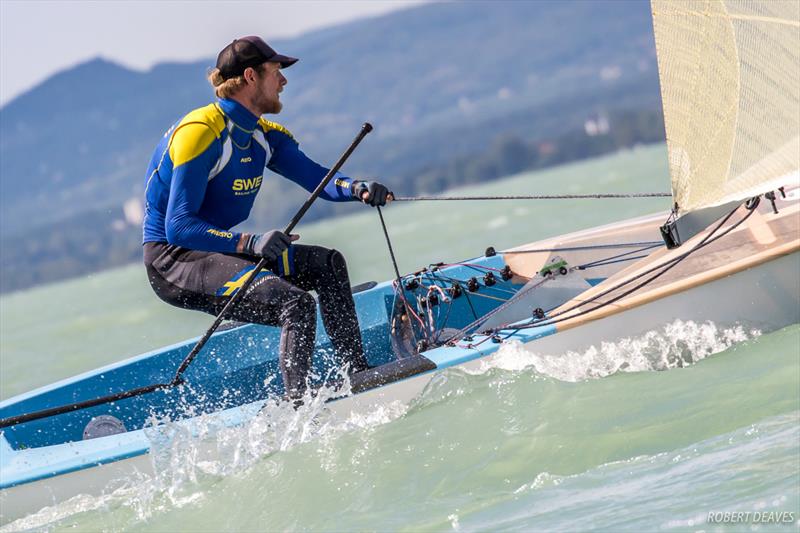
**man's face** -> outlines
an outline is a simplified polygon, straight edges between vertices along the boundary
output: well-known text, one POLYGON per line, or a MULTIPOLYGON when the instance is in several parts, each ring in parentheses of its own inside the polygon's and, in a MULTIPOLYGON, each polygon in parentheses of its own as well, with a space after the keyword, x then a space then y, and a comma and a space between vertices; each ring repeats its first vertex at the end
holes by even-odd
POLYGON ((287 80, 281 72, 279 63, 269 62, 265 64, 263 72, 260 75, 256 73, 256 83, 252 98, 252 103, 254 107, 260 110, 261 114, 276 114, 280 112, 282 107, 279 96, 287 82, 287 80))

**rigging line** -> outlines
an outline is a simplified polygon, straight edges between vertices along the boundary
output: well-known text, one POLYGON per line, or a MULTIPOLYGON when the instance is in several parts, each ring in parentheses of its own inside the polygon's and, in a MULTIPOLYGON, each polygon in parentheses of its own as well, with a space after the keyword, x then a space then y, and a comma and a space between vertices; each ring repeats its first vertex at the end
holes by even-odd
MULTIPOLYGON (((498 268, 486 267, 482 265, 474 265, 467 263, 451 263, 443 266, 461 266, 470 268, 484 274, 488 271, 494 271, 502 273, 503 271, 498 268), (482 268, 487 270, 481 270, 482 268)), ((451 282, 451 283, 457 281, 461 283, 465 283, 470 280, 453 278, 442 274, 440 270, 434 271, 428 271, 427 275, 451 282)), ((483 285, 488 289, 490 289, 511 294, 516 294, 516 291, 510 289, 506 289, 492 285, 483 285)), ((495 278, 495 282, 504 284, 505 285, 514 285, 510 280, 506 280, 501 277, 499 278, 495 278)))
POLYGON ((380 207, 376 207, 379 217, 381 225, 387 244, 391 259, 398 283, 401 283, 401 275, 400 275, 396 259, 388 232, 382 212, 380 207))
MULTIPOLYGON (((396 280, 392 282, 393 288, 393 295, 392 306, 391 308, 393 314, 395 308, 398 295, 396 280)), ((410 319, 414 318, 422 324, 420 325, 424 325, 421 319, 412 311, 412 316, 407 311, 405 316, 408 316, 409 325, 412 329, 413 334, 413 324, 410 319)), ((391 318, 394 319, 394 313, 391 318)), ((404 309, 408 310, 407 309, 404 305, 404 309)))
MULTIPOLYGON (((494 285, 490 286, 482 285, 484 289, 506 294, 513 296, 517 291, 510 288, 505 288, 494 285)), ((447 281, 451 282, 467 283, 469 280, 462 280, 445 276, 440 276, 437 281, 447 281)), ((495 279, 496 283, 510 283, 503 280, 495 279)), ((420 286, 425 287, 430 287, 430 285, 425 285, 421 282, 424 280, 420 280, 420 286)))
MULTIPOLYGON (((425 276, 426 279, 431 278, 434 285, 438 288, 442 289, 442 290, 447 288, 442 280, 437 278, 431 271, 428 271, 421 273, 421 276, 425 276), (440 287, 439 283, 442 283, 442 286, 440 287)), ((422 279, 419 280, 421 286, 426 287, 422 283, 422 279)))
POLYGON ((476 320, 478 319, 478 315, 476 311, 470 298, 469 291, 462 288, 462 293, 464 296, 473 315, 473 316, 476 320))
MULTIPOLYGON (((494 286, 487 286, 483 285, 484 290, 485 289, 497 291, 508 294, 515 295, 516 292, 509 289, 504 289, 494 286)), ((473 295, 487 298, 505 302, 506 300, 496 296, 492 296, 478 292, 469 292, 473 295)), ((459 280, 454 278, 450 278, 443 276, 440 278, 453 282, 458 282, 459 284, 466 283, 466 280, 459 280)), ((466 292, 470 291, 466 290, 466 292)))
POLYGON ((555 248, 544 248, 521 250, 513 250, 498 251, 497 254, 513 254, 534 253, 587 250, 611 248, 622 248, 646 246, 647 248, 664 246, 663 241, 648 241, 646 242, 618 243, 612 244, 593 245, 555 248))
POLYGON ((471 263, 463 262, 457 263, 448 263, 441 265, 441 267, 462 266, 467 267, 480 272, 489 271, 502 272, 502 270, 495 267, 490 267, 483 265, 471 263))
POLYGON ((407 303, 407 299, 405 308, 406 312, 420 324, 420 327, 424 328, 425 324, 421 317, 417 314, 411 306, 411 305, 407 303))
MULTIPOLYGON (((436 278, 430 270, 422 274, 427 278, 430 276, 432 278, 434 285, 441 294, 443 298, 441 304, 443 306, 446 302, 448 306, 444 319, 440 321, 439 331, 434 334, 433 342, 438 343, 443 329, 446 327, 453 305, 452 299, 448 296, 446 291, 447 287, 444 281, 436 278)), ((439 317, 439 312, 437 309, 437 320, 439 317)))
MULTIPOLYGON (((495 285, 485 285, 483 286, 489 289, 510 294, 516 294, 516 290, 496 286, 496 284, 502 284, 503 286, 514 285, 510 278, 507 280, 502 277, 504 270, 499 268, 483 266, 479 264, 463 263, 454 263, 443 265, 444 266, 462 266, 476 271, 480 273, 489 274, 496 272, 502 275, 499 277, 494 277, 495 285)), ((465 282, 469 280, 461 280, 465 282)), ((448 278, 444 276, 446 280, 448 278)))
MULTIPOLYGON (((412 318, 417 320, 420 325, 420 327, 424 327, 424 322, 421 318, 413 309, 407 301, 404 294, 401 294, 401 298, 403 301, 404 306, 404 310, 409 318, 409 323, 413 325, 412 318)), ((395 296, 399 292, 396 280, 392 282, 395 296)), ((416 336, 414 336, 416 343, 416 336)))
POLYGON ((447 324, 453 304, 452 299, 448 304, 448 308, 444 319, 441 323, 440 330, 435 337, 435 342, 439 341, 442 333, 447 324))
MULTIPOLYGON (((469 296, 469 291, 462 285, 467 281, 449 277, 442 274, 438 270, 435 272, 428 270, 425 274, 434 278, 435 279, 439 278, 440 280, 443 279, 450 282, 454 284, 458 284, 462 289, 462 293, 465 297, 471 312, 475 320, 478 320, 478 315, 469 296)), ((471 294, 477 294, 476 292, 471 294)))
MULTIPOLYGON (((431 272, 425 272, 424 275, 426 280, 430 277, 433 281, 433 286, 441 293, 443 301, 449 302, 451 299, 447 292, 447 284, 443 281, 441 279, 437 279, 435 275, 431 272)), ((420 280, 420 285, 424 287, 421 278, 420 280)), ((430 291, 430 288, 427 290, 430 291)))
MULTIPOLYGON (((407 313, 410 315, 414 313, 408 313, 411 311, 410 306, 405 296, 405 291, 402 282, 402 278, 400 274, 396 259, 388 232, 380 206, 376 206, 380 221, 396 276, 397 284, 397 291, 399 291, 402 300, 407 313)), ((417 339, 413 326, 410 327, 415 344, 417 344, 419 339, 417 339)))
POLYGON ((608 259, 585 265, 576 268, 583 270, 590 268, 599 267, 626 261, 631 261, 648 257, 650 255, 648 254, 623 258, 614 260, 608 259))
MULTIPOLYGON (((474 319, 478 320, 478 315, 471 301, 467 290, 462 286, 466 281, 442 275, 439 271, 435 273, 431 271, 427 271, 419 274, 420 276, 425 276, 425 280, 430 279, 435 283, 438 282, 448 281, 452 284, 458 284, 462 289, 462 293, 465 297, 474 319)), ((420 286, 423 288, 428 288, 429 286, 424 285, 421 278, 420 281, 420 286)))
POLYGON ((589 268, 595 266, 601 266, 604 264, 611 264, 606 262, 608 261, 624 257, 633 254, 643 252, 654 247, 653 245, 649 247, 641 248, 604 258, 589 262, 582 265, 577 266, 574 268, 582 269, 589 268))
POLYGON ((672 193, 665 193, 650 192, 646 193, 617 193, 583 194, 543 195, 517 195, 495 196, 417 196, 400 197, 395 196, 393 201, 475 201, 498 200, 552 200, 575 199, 608 199, 631 198, 651 198, 672 197, 672 193))
MULTIPOLYGON (((462 328, 446 341, 448 343, 454 343, 468 335, 475 334, 470 332, 470 331, 484 323, 492 317, 509 306, 513 300, 512 299, 497 307, 478 319, 468 324, 462 328)), ((524 295, 529 292, 542 286, 542 285, 551 278, 543 278, 540 282, 526 289, 520 293, 520 296, 524 295)), ((495 333, 490 333, 486 338, 474 344, 470 344, 470 347, 477 346, 490 338, 495 333)), ((520 330, 515 330, 514 333, 515 333, 520 330)))
MULTIPOLYGON (((474 292, 470 293, 471 295, 490 299, 502 302, 504 303, 508 301, 507 299, 499 298, 501 297, 492 296, 478 292, 474 292)), ((470 291, 465 291, 468 292, 470 291)))
MULTIPOLYGON (((672 268, 694 252, 708 245, 725 236, 747 220, 751 216, 758 204, 756 201, 755 205, 745 206, 749 211, 744 217, 718 235, 714 236, 738 209, 740 205, 734 209, 707 235, 696 245, 686 252, 651 268, 617 285, 599 293, 588 300, 584 301, 550 317, 515 328, 514 331, 542 326, 547 326, 585 315, 607 306, 621 299, 656 279, 672 268), (608 301, 600 303, 592 309, 581 311, 579 307, 594 302, 599 298, 621 288, 627 284, 642 278, 661 268, 665 269, 650 278, 608 301), (576 310, 580 311, 573 316, 563 317, 563 315, 576 310)), ((505 328, 494 328, 493 333, 505 328)))
POLYGON ((430 330, 432 329, 431 323, 433 315, 432 310, 427 310, 421 303, 421 298, 417 293, 416 297, 416 301, 417 309, 420 310, 420 316, 424 316, 426 320, 425 328, 425 335, 426 339, 430 340, 429 332, 432 333, 430 330))
MULTIPOLYGON (((427 302, 428 315, 431 323, 431 334, 435 343, 436 335, 436 325, 440 317, 440 310, 442 306, 449 302, 449 298, 443 289, 439 285, 434 283, 435 284, 427 286, 424 296, 422 296, 421 300, 427 302), (441 298, 438 305, 434 304, 430 296, 437 293, 440 294, 441 298), (434 306, 436 309, 436 315, 434 318, 434 306)), ((418 305, 420 304, 420 298, 418 296, 418 305)), ((420 286, 425 287, 420 282, 420 286)))
POLYGON ((434 280, 434 284, 428 286, 428 292, 427 296, 429 297, 431 293, 431 289, 435 289, 442 297, 445 301, 449 299, 448 295, 445 292, 442 287, 439 286, 436 282, 436 280, 434 280))
POLYGON ((539 282, 532 285, 517 292, 515 296, 506 301, 502 304, 481 317, 466 325, 448 340, 448 342, 455 342, 456 339, 461 339, 464 335, 469 334, 470 330, 479 325, 506 308, 514 301, 532 291, 538 288, 553 278, 547 277, 543 277, 539 282))

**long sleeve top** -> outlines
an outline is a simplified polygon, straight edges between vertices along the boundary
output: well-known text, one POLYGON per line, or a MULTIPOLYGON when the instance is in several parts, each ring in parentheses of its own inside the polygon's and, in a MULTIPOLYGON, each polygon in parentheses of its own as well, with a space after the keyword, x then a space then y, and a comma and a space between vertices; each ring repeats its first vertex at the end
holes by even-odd
MULTIPOLYGON (((170 127, 155 149, 145 177, 145 213, 143 225, 143 242, 165 242, 192 249, 216 252, 235 252, 241 234, 230 229, 248 218, 257 194, 263 182, 265 167, 312 192, 330 170, 313 161, 300 150, 298 143, 287 129, 276 123, 257 117, 239 103, 229 99, 220 99, 214 103, 192 111, 170 127)), ((320 196, 329 201, 347 201, 352 199, 350 178, 337 172, 320 196)))

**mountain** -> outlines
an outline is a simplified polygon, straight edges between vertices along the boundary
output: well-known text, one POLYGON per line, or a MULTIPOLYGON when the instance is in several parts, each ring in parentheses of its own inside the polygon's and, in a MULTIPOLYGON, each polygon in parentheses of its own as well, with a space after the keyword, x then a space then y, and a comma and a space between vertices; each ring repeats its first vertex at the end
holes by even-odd
MULTIPOLYGON (((399 193, 427 192, 452 184, 434 176, 453 162, 478 158, 509 135, 531 145, 582 131, 588 116, 619 111, 659 109, 659 97, 651 18, 648 1, 539 1, 432 3, 271 43, 277 50, 302 59, 286 72, 289 82, 282 96, 285 111, 276 119, 294 132, 305 152, 321 162, 333 162, 365 120, 377 127, 343 169, 352 175, 379 176, 399 193)), ((103 238, 135 241, 122 213, 124 203, 141 195, 144 171, 155 144, 169 125, 188 111, 211 101, 214 97, 205 77, 213 58, 190 63, 162 63, 143 73, 98 58, 57 74, 0 108, 0 243, 2 247, 0 290, 17 285, 9 269, 23 268, 19 258, 8 259, 8 248, 25 241, 33 230, 50 233, 78 227, 110 228, 103 238)), ((280 226, 304 195, 295 186, 276 179, 266 181, 250 223, 255 227, 280 226), (283 196, 280 202, 270 202, 270 194, 283 196)), ((310 218, 329 215, 348 207, 322 203, 309 213, 310 218)), ((128 243, 119 260, 135 258, 139 252, 128 243)), ((82 253, 72 245, 59 247, 60 255, 82 253)), ((27 284, 51 278, 37 275, 27 284)))

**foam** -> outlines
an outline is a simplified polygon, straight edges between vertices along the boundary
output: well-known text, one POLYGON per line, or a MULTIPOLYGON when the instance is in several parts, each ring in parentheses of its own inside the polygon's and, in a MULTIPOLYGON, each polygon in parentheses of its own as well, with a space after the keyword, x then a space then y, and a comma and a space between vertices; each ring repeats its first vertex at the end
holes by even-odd
POLYGON ((558 354, 538 353, 535 344, 527 346, 516 341, 501 346, 495 356, 481 364, 478 369, 469 372, 481 374, 493 368, 511 371, 523 371, 531 368, 540 374, 563 381, 574 382, 605 377, 620 372, 658 371, 687 366, 727 349, 735 344, 760 336, 760 330, 747 331, 741 326, 723 329, 710 322, 698 323, 691 321, 676 320, 661 328, 637 337, 624 338, 616 342, 605 342, 581 352, 569 351, 558 354))

